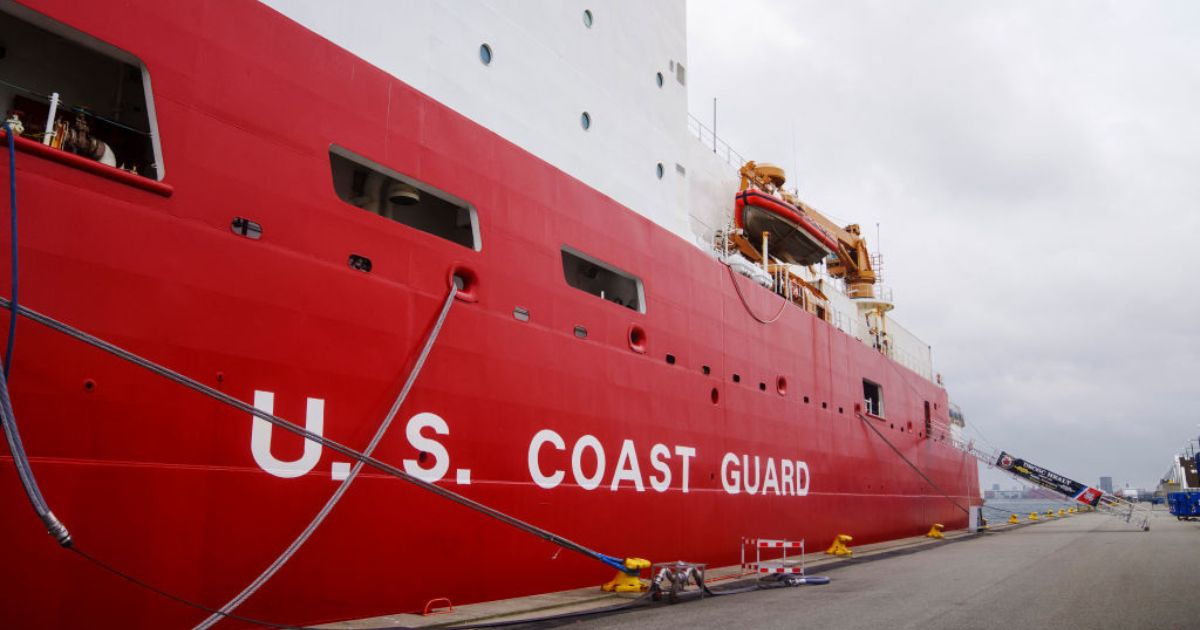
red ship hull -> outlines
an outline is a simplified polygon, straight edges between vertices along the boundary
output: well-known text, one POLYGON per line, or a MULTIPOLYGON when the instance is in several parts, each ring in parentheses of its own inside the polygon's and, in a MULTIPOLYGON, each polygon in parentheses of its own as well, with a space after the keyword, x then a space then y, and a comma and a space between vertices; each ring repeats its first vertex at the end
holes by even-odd
MULTIPOLYGON (((137 3, 137 21, 112 19, 105 4, 47 0, 31 5, 39 12, 139 56, 151 73, 167 174, 162 187, 138 187, 33 153, 19 152, 21 303, 244 400, 272 391, 276 414, 304 425, 307 398, 324 400, 324 436, 363 449, 391 404, 445 297, 452 268, 473 271, 475 301, 456 301, 424 370, 375 458, 392 463, 449 464, 441 485, 611 555, 733 564, 741 536, 805 538, 816 548, 842 532, 866 542, 920 534, 935 522, 964 528, 967 516, 914 474, 855 414, 866 377, 887 391, 889 418, 871 420, 910 459, 962 505, 979 503, 975 460, 950 446, 948 434, 925 435, 924 404, 931 404, 933 427, 948 426, 946 391, 797 308, 767 327, 752 320, 730 283, 740 281, 752 308, 773 313, 781 299, 737 277, 698 249, 458 114, 254 2, 137 3), (329 145, 338 144, 476 204, 484 247, 474 251, 350 207, 337 198, 329 180, 329 145), (647 312, 638 313, 567 286, 559 258, 564 243, 639 275, 645 283, 647 312), (572 473, 571 451, 586 434, 596 437, 605 455, 604 472, 594 490, 572 473), (410 419, 423 412, 445 419, 447 434, 424 431, 443 453, 405 436, 410 419), (228 226, 236 215, 263 225, 261 241, 238 237, 228 226), (614 480, 625 447, 638 459, 640 481, 614 480), (768 458, 779 473, 791 461, 791 488, 768 486, 768 458), (664 491, 650 451, 661 443, 671 478, 664 491), (634 323, 646 331, 645 354, 631 350, 626 334, 634 323), (532 479, 531 449, 537 472, 564 474, 553 489, 532 479), (564 441, 530 449, 535 434, 548 428, 564 441), (350 253, 372 258, 370 274, 346 266, 350 253), (737 495, 726 489, 733 469, 741 471, 737 495), (529 322, 513 318, 516 306, 529 310, 529 322)), ((285 480, 262 469, 251 454, 252 418, 24 319, 17 326, 11 388, 16 415, 42 491, 81 549, 156 587, 213 608, 224 604, 279 554, 336 489, 330 466, 345 459, 325 449, 309 473, 285 480)), ((595 584, 610 579, 612 570, 390 477, 367 470, 304 549, 238 613, 279 623, 311 623, 416 610, 436 596, 462 603, 595 584)), ((0 609, 13 627, 178 627, 199 623, 207 614, 151 593, 60 549, 29 510, 9 457, 0 466, 1 535, 7 576, 0 609)), ((283 462, 302 458, 302 440, 276 430, 270 453, 283 462)), ((597 468, 594 449, 583 456, 584 478, 597 468)))

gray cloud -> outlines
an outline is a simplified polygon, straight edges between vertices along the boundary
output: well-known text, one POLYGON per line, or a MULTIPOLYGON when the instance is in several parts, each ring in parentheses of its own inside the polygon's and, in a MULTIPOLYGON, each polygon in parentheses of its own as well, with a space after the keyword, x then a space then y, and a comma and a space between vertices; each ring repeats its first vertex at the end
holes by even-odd
POLYGON ((991 443, 1094 484, 1099 474, 1151 488, 1175 452, 1199 430, 1200 333, 1193 323, 1200 303, 1197 254, 1192 251, 1200 232, 1200 59, 1200 6, 1193 3, 1011 2, 727 2, 689 0, 689 86, 692 112, 706 120, 714 96, 719 99, 719 131, 741 154, 787 167, 806 201, 838 218, 862 224, 869 235, 881 223, 886 282, 896 290, 896 318, 931 344, 952 396, 991 443), (748 97, 747 83, 771 86, 771 98, 748 97))

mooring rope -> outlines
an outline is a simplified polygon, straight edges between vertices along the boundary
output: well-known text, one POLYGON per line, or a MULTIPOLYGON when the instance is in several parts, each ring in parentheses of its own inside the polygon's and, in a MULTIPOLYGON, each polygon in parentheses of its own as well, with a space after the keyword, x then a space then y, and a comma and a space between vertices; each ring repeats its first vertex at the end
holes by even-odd
MULTIPOLYGON (((219 622, 251 596, 279 571, 308 540, 342 498, 358 476, 364 465, 361 460, 355 462, 353 468, 304 530, 263 572, 227 603, 201 623, 195 626, 196 630, 206 630, 219 622)), ((439 314, 400 392, 366 448, 362 451, 363 455, 371 456, 398 413, 422 369, 441 331, 458 291, 456 284, 452 282, 439 314)))
POLYGON ((757 315, 750 306, 739 284, 738 275, 732 268, 732 266, 727 266, 728 271, 737 294, 743 306, 753 319, 763 324, 772 324, 780 318, 789 302, 781 297, 782 302, 778 311, 770 320, 764 319, 757 315))
POLYGON ((969 510, 945 492, 916 465, 908 458, 889 440, 873 424, 871 420, 861 413, 856 411, 855 415, 890 447, 893 451, 934 489, 955 506, 965 513, 970 514, 969 510))

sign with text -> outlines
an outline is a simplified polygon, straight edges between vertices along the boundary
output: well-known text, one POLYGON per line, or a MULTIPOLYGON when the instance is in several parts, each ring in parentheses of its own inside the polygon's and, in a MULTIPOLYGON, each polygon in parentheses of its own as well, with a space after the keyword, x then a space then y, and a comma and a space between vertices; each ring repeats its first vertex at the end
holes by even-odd
POLYGON ((1010 473, 1043 487, 1068 496, 1081 503, 1093 506, 1097 505, 1103 495, 1102 491, 1073 480, 1026 461, 1001 452, 996 465, 1010 473))

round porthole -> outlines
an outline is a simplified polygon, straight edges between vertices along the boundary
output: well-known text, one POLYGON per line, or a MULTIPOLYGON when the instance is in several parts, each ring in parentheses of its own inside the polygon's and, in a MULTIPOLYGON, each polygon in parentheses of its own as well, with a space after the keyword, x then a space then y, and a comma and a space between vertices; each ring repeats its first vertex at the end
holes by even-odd
POLYGON ((593 24, 593 13, 589 10, 584 10, 583 15, 583 22, 586 28, 591 28, 593 24))
POLYGON ((592 122, 590 114, 584 110, 580 117, 580 121, 581 127, 585 130, 590 129, 591 122, 592 122))
POLYGON ((664 75, 660 72, 656 72, 656 83, 659 88, 663 87, 664 83, 664 75))
POLYGON ((486 43, 480 45, 479 52, 480 61, 485 65, 490 65, 493 57, 493 52, 491 47, 486 43))
POLYGON ((664 167, 661 162, 656 164, 656 175, 658 179, 662 179, 664 176, 664 167))
POLYGON ((787 391, 787 381, 785 377, 781 376, 777 377, 776 387, 777 393, 782 396, 786 395, 787 391))

